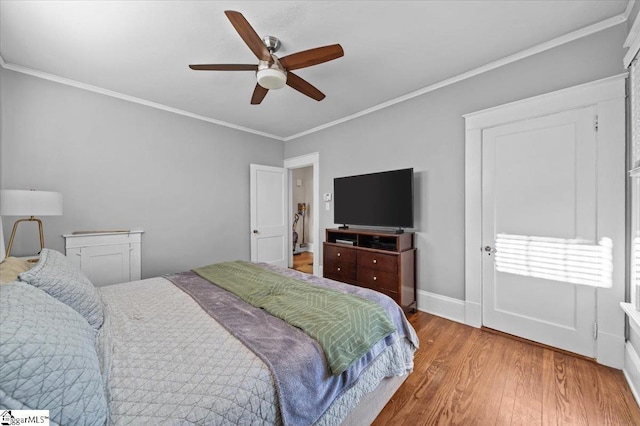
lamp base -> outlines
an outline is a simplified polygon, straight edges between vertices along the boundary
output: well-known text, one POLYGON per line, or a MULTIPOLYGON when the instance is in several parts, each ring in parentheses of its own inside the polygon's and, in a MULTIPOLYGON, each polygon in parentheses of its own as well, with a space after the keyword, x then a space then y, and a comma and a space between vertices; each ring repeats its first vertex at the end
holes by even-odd
POLYGON ((44 247, 44 240, 43 225, 41 220, 32 216, 27 219, 20 219, 15 222, 13 226, 12 232, 10 238, 6 253, 6 257, 10 256, 14 240, 18 225, 23 222, 37 222, 39 227, 40 247, 40 252, 44 247))

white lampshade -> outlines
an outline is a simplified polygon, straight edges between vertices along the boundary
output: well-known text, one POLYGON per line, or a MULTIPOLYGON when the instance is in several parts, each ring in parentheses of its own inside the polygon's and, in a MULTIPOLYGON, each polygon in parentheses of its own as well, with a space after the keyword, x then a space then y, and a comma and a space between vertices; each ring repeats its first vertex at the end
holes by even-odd
POLYGON ((280 70, 273 68, 265 68, 257 71, 257 80, 258 84, 264 88, 269 89, 279 89, 285 86, 287 78, 286 73, 280 70))
POLYGON ((0 190, 0 216, 55 216, 62 215, 62 194, 58 192, 29 190, 0 190))

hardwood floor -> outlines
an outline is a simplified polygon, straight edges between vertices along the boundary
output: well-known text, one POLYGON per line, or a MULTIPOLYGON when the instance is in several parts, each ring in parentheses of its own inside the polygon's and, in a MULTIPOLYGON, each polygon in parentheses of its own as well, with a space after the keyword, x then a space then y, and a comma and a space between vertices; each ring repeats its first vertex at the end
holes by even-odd
POLYGON ((420 349, 416 352, 414 371, 379 415, 373 425, 636 425, 640 425, 640 411, 621 371, 600 365, 595 362, 471 327, 418 311, 409 318, 420 338, 420 349))
POLYGON ((293 256, 293 269, 310 274, 314 273, 313 272, 313 252, 303 252, 293 256))

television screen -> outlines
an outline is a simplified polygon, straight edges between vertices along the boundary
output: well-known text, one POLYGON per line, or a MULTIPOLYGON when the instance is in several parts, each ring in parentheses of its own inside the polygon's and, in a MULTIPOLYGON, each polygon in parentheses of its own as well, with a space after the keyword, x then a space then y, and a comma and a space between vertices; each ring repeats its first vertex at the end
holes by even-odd
POLYGON ((334 223, 339 224, 409 228, 413 228, 413 168, 338 178, 334 178, 334 223))

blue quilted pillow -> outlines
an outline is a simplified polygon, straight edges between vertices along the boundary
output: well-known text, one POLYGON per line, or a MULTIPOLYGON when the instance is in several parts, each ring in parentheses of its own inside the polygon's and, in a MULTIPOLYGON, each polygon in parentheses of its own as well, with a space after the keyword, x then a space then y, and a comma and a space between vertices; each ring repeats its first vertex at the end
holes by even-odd
POLYGON ((49 410, 50 420, 61 425, 104 425, 107 419, 107 403, 95 345, 95 331, 82 316, 72 309, 39 289, 20 282, 14 282, 0 287, 0 409, 18 409, 49 410))
POLYGON ((100 328, 104 319, 103 305, 98 292, 95 287, 76 265, 72 264, 63 254, 54 250, 43 249, 38 262, 33 268, 19 275, 19 280, 28 283, 45 291, 57 299, 74 309, 84 317, 96 330, 100 328))

